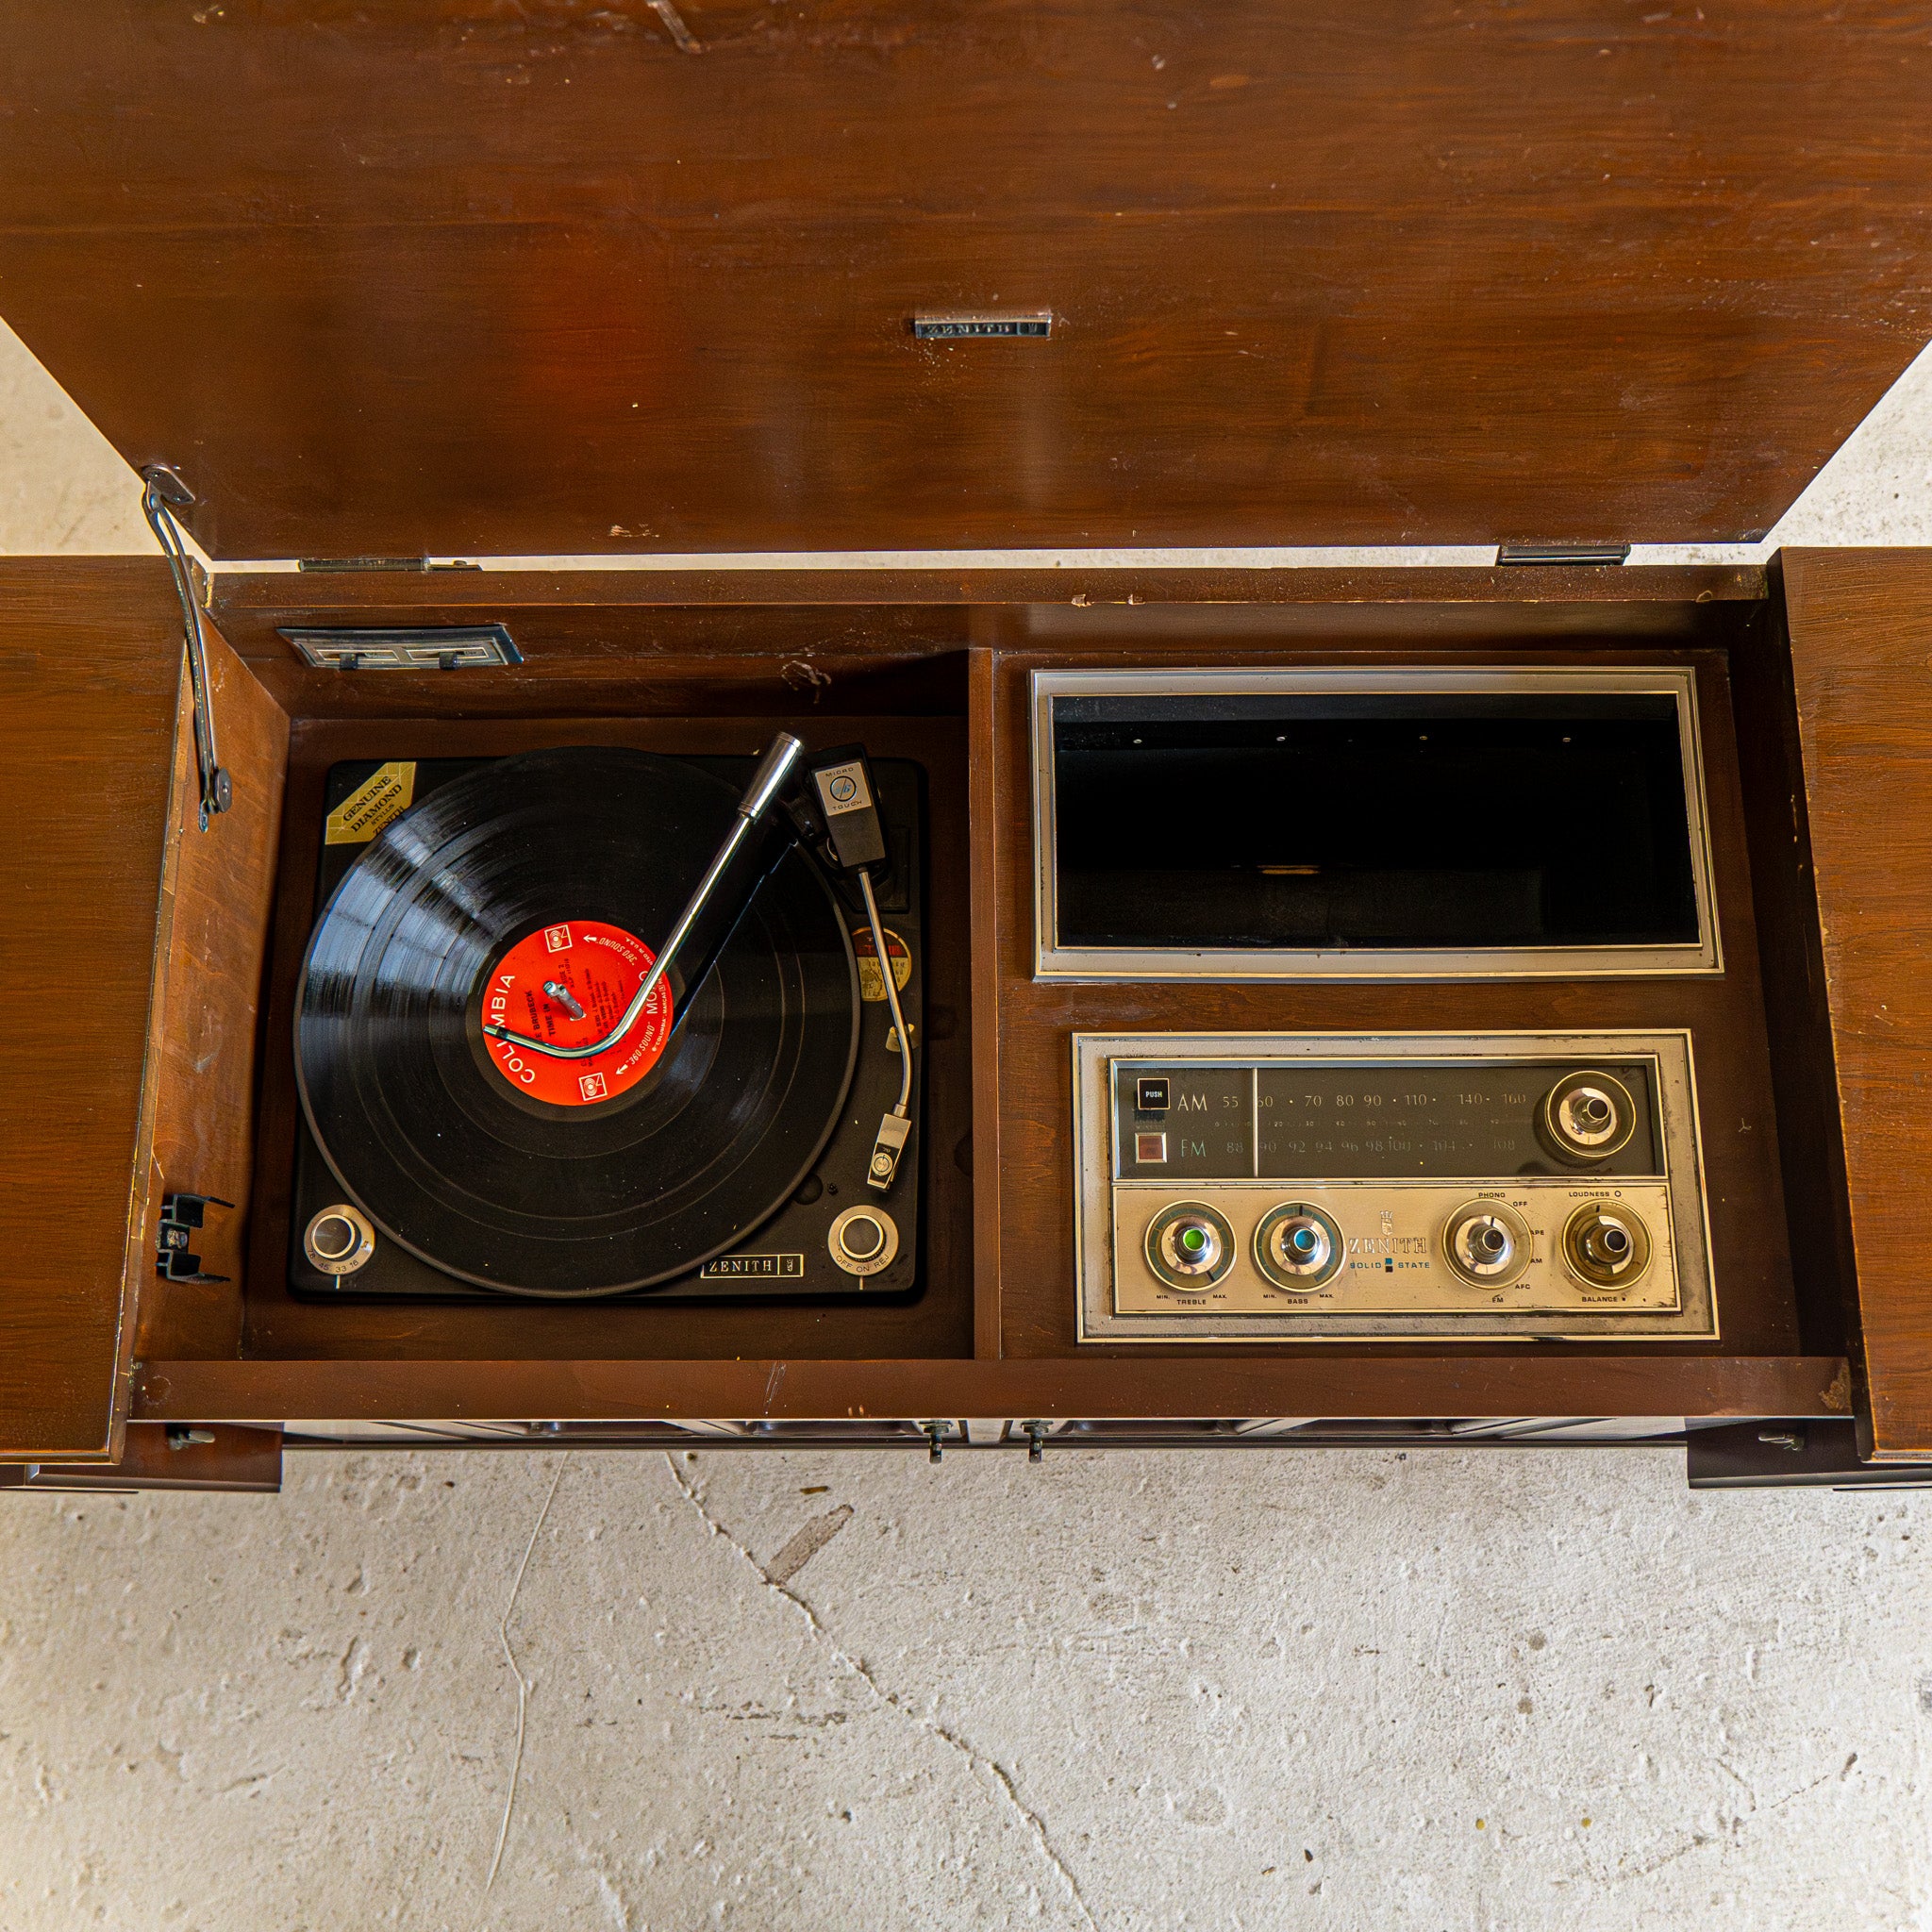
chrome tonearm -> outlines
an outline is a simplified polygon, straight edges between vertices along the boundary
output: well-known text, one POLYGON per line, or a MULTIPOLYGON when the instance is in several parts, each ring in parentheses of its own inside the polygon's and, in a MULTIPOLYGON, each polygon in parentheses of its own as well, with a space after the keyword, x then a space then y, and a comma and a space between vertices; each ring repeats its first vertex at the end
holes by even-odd
POLYGON ((636 1024, 745 838, 769 809, 803 751, 802 741, 791 734, 780 732, 763 755, 735 809, 733 824, 624 1014, 605 1036, 588 1044, 569 1048, 488 1023, 481 1029, 487 1037, 510 1043, 521 1050, 562 1060, 588 1059, 609 1050, 636 1024))

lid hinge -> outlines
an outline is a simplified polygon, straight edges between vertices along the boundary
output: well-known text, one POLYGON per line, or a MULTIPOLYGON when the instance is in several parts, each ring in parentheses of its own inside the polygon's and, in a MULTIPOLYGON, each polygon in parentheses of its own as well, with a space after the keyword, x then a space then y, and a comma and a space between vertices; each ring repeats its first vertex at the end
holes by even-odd
POLYGON ((150 464, 142 468, 144 515, 166 558, 181 606, 192 698, 198 784, 198 825, 206 833, 212 814, 225 812, 233 803, 230 774, 220 766, 205 642, 199 605, 175 508, 192 505, 197 500, 175 470, 165 464, 150 464))
POLYGON ((1631 546, 1627 543, 1590 543, 1578 544, 1520 542, 1500 544, 1495 560, 1499 566, 1540 566, 1603 567, 1623 565, 1627 558, 1631 546))
POLYGON ((222 1198, 187 1192, 164 1193, 157 1241, 157 1274, 170 1281, 199 1285, 225 1282, 228 1277, 202 1273, 200 1257, 189 1248, 196 1231, 205 1226, 206 1210, 209 1206, 230 1208, 235 1205, 222 1198))

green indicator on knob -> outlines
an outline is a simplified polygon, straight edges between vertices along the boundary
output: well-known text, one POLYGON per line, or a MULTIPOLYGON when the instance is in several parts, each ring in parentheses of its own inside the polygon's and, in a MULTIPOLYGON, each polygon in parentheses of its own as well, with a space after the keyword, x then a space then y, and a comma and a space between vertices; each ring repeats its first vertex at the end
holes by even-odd
POLYGON ((1212 1208, 1198 1202, 1172 1203, 1155 1215, 1146 1231, 1145 1251, 1149 1266, 1156 1278, 1166 1287, 1196 1291, 1213 1287, 1225 1277, 1234 1260, 1234 1233, 1224 1217, 1212 1208))

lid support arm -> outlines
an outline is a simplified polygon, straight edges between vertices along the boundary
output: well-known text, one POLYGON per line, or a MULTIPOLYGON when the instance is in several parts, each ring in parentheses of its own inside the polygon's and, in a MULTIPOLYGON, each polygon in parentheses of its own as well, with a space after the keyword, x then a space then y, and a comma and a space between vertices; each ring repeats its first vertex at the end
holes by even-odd
POLYGON ((154 464, 143 467, 142 511, 168 562, 182 611, 192 699, 198 785, 198 825, 206 833, 211 814, 225 812, 232 803, 232 785, 228 773, 220 765, 203 628, 186 550, 174 508, 192 504, 195 497, 176 473, 167 465, 154 464))

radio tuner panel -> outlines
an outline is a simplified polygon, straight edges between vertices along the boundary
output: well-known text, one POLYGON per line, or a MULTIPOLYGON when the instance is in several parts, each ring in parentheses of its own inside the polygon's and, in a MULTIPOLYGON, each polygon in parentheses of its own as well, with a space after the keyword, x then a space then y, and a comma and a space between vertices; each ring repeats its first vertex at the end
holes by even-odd
POLYGON ((1690 1043, 1686 1032, 1440 1034, 1077 1035, 1073 1039, 1079 1340, 1090 1342, 1413 1340, 1698 1340, 1717 1337, 1690 1043))

